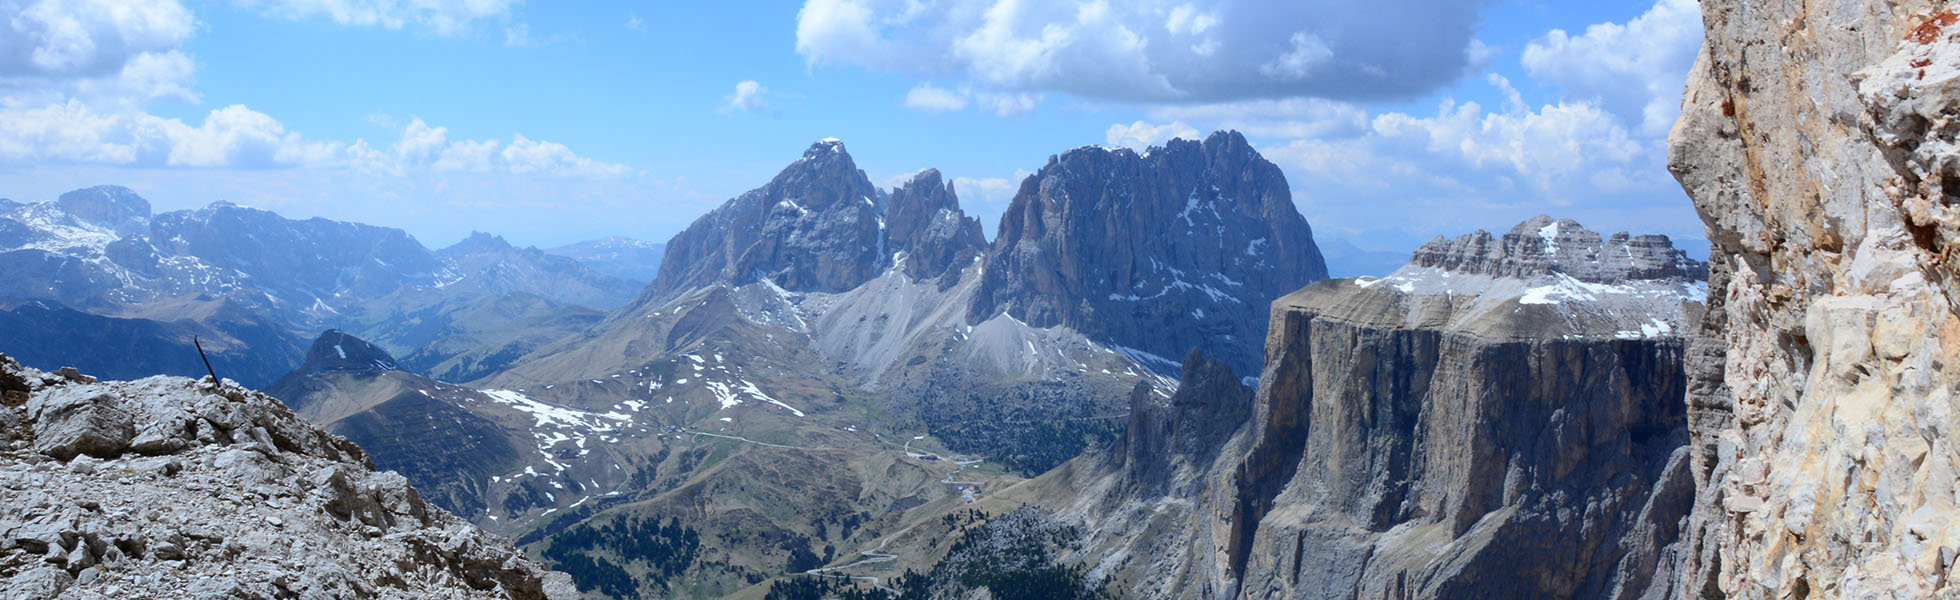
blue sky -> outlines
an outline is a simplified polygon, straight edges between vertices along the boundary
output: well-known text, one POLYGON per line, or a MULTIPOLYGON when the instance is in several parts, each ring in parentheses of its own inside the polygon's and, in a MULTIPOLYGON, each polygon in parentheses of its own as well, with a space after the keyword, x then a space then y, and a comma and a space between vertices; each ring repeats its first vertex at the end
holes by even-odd
POLYGON ((840 136, 873 180, 885 187, 924 166, 954 177, 964 204, 991 226, 1021 178, 1060 151, 1083 145, 1143 145, 1228 127, 1240 129, 1287 173, 1298 205, 1321 238, 1342 238, 1368 248, 1405 250, 1433 235, 1503 228, 1539 212, 1575 217, 1597 230, 1665 233, 1696 247, 1703 228, 1665 170, 1665 134, 1701 33, 1693 0, 1578 2, 1399 0, 1024 2, 1013 0, 811 0, 807 2, 707 3, 382 0, 0 0, 0 108, 0 197, 36 201, 99 182, 129 185, 165 211, 227 200, 301 217, 321 216, 404 228, 431 246, 446 245, 476 228, 542 247, 610 234, 662 241, 712 206, 764 182, 816 138, 840 136))

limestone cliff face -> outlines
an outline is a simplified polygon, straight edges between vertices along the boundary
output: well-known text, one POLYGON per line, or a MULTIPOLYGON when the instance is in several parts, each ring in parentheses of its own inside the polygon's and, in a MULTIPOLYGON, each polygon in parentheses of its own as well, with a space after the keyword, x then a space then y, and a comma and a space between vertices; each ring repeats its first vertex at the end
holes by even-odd
POLYGON ((1412 295, 1329 280, 1276 301, 1259 399, 1247 453, 1230 478, 1236 491, 1226 521, 1227 579, 1238 579, 1238 597, 1631 597, 1644 592, 1691 501, 1692 487, 1685 466, 1683 335, 1671 332, 1632 338, 1611 327, 1547 330, 1546 323, 1568 323, 1554 307, 1517 304, 1510 310, 1484 312, 1452 295, 1412 295), (1424 327, 1405 327, 1407 315, 1423 315, 1424 327))
POLYGON ((1956 110, 1960 110, 1960 20, 1947 2, 1779 3, 1703 0, 1707 44, 1689 80, 1682 118, 1672 135, 1669 163, 1711 231, 1714 284, 1705 329, 1722 341, 1692 350, 1689 407, 1698 495, 1676 594, 1682 597, 1929 597, 1957 594, 1952 572, 1960 543, 1960 459, 1953 442, 1957 377, 1944 368, 1960 359, 1960 316, 1956 316, 1954 247, 1960 233, 1956 110))
POLYGON ((1573 222, 1539 217, 1500 237, 1481 232, 1428 244, 1413 263, 1388 277, 1320 281, 1274 301, 1259 388, 1248 405, 1226 369, 1188 358, 1180 388, 1167 403, 1138 394, 1123 445, 1096 469, 1075 465, 1032 483, 1086 490, 1061 514, 1091 523, 1084 551, 1093 571, 1135 597, 1260 598, 1628 598, 1665 592, 1676 562, 1669 553, 1693 502, 1684 397, 1689 333, 1702 308, 1701 264, 1679 254, 1663 236, 1598 235, 1573 222))

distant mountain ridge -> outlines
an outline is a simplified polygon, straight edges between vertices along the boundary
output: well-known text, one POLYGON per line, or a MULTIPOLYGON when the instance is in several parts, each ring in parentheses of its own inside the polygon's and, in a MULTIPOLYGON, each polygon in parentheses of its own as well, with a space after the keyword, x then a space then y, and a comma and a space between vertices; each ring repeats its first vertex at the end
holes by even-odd
MULTIPOLYGON (((121 186, 100 186, 67 192, 51 202, 0 204, 0 273, 0 330, 22 333, 7 350, 29 363, 50 368, 78 360, 78 367, 120 378, 154 373, 133 368, 161 368, 179 376, 202 373, 190 344, 192 336, 202 339, 217 365, 249 385, 261 385, 298 364, 306 336, 324 326, 383 326, 421 341, 407 350, 453 335, 475 335, 407 313, 482 302, 487 298, 530 294, 553 306, 615 307, 634 296, 635 283, 593 271, 571 259, 513 247, 494 237, 433 253, 402 230, 316 218, 295 220, 267 211, 217 201, 203 208, 154 214, 148 201, 121 186), (55 338, 31 335, 43 323, 77 324, 89 320, 100 321, 99 338, 86 348, 65 348, 55 338), (136 353, 166 352, 169 358, 136 353)), ((549 330, 555 314, 527 316, 549 330)), ((540 342, 532 339, 511 357, 540 342)))
POLYGON ((927 460, 907 449, 917 442, 1003 466, 973 481, 1013 481, 1115 440, 1134 397, 1170 398, 1178 381, 1166 376, 1192 347, 1238 362, 1259 360, 1266 307, 1280 294, 1325 275, 1325 265, 1279 171, 1234 132, 1143 152, 1086 147, 1064 152, 1024 183, 997 240, 988 241, 941 172, 926 168, 888 192, 875 187, 838 140, 818 140, 766 184, 729 200, 668 241, 655 278, 618 310, 569 312, 523 287, 549 282, 560 296, 598 288, 552 269, 555 262, 483 233, 428 255, 448 273, 433 285, 404 285, 321 320, 307 359, 268 388, 309 418, 367 447, 378 465, 400 470, 439 503, 489 529, 555 548, 591 543, 593 527, 680 515, 704 533, 698 555, 675 572, 649 572, 627 555, 591 554, 588 560, 620 560, 631 590, 658 595, 675 576, 698 593, 726 593, 808 559, 825 542, 857 546, 946 501, 966 462, 927 460))
POLYGON ((546 253, 571 258, 598 272, 635 282, 643 285, 653 280, 657 274, 665 245, 660 243, 616 236, 611 236, 543 249, 546 253))

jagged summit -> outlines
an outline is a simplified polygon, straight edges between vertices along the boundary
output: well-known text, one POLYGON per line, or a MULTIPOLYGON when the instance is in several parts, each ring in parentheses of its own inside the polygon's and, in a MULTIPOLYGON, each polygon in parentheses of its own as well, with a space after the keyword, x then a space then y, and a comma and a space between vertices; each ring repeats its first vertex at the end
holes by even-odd
POLYGON ((377 372, 400 369, 394 357, 384 350, 365 341, 337 329, 331 329, 322 333, 313 343, 301 371, 309 373, 336 372, 377 372))
POLYGON ((881 217, 883 195, 857 167, 839 141, 819 141, 762 187, 744 193, 696 221, 668 243, 660 271, 643 296, 659 299, 717 283, 745 283, 767 278, 785 289, 800 291, 844 291, 855 287, 882 272, 889 262, 881 217))
POLYGON ((437 251, 437 255, 443 257, 452 257, 470 254, 493 252, 503 252, 513 250, 513 246, 501 236, 479 231, 473 231, 468 237, 452 245, 437 251))
MULTIPOLYGON (((887 233, 893 251, 903 254, 902 270, 909 276, 920 280, 955 274, 984 250, 986 243, 978 218, 965 217, 952 182, 943 180, 937 169, 925 169, 892 191, 886 218, 887 233)), ((950 284, 953 278, 944 278, 941 284, 950 284)))
POLYGON ((1622 231, 1606 238, 1573 220, 1540 215, 1519 224, 1500 237, 1481 230, 1451 240, 1438 236, 1414 251, 1410 264, 1419 267, 1434 267, 1457 273, 1524 278, 1559 273, 1584 282, 1612 284, 1633 280, 1671 279, 1706 280, 1707 266, 1674 247, 1667 235, 1630 235, 1622 231))
POLYGON ((1203 141, 1175 140, 1144 154, 1096 147, 1076 148, 1056 157, 1023 184, 1003 215, 969 319, 978 323, 1003 312, 1036 327, 1069 326, 1095 339, 1142 351, 1153 367, 1169 374, 1179 367, 1174 357, 1197 345, 1243 373, 1257 372, 1270 301, 1328 274, 1307 223, 1295 207, 1283 173, 1235 131, 1213 133, 1203 141))
POLYGON ((840 155, 848 160, 849 156, 841 139, 833 137, 828 137, 815 141, 803 154, 803 159, 817 159, 832 155, 840 155))

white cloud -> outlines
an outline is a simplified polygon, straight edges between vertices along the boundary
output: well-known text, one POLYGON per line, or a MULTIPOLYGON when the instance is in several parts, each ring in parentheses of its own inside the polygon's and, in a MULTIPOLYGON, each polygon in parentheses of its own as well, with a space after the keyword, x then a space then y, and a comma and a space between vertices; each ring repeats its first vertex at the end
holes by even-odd
POLYGON ((504 47, 533 47, 530 37, 529 25, 525 23, 520 23, 512 27, 505 28, 505 36, 504 47))
POLYGON ((195 125, 134 110, 101 109, 77 100, 37 107, 0 109, 0 165, 47 163, 89 164, 138 167, 261 169, 295 167, 353 168, 368 172, 394 174, 455 171, 592 177, 627 174, 631 169, 578 156, 564 145, 514 135, 509 145, 493 140, 448 140, 447 130, 415 119, 402 128, 399 140, 386 149, 376 149, 362 139, 350 144, 333 141, 307 140, 270 116, 237 104, 213 110, 195 125))
POLYGON ((1259 73, 1283 81, 1292 81, 1306 78, 1313 70, 1333 57, 1333 52, 1318 36, 1302 32, 1297 32, 1288 39, 1292 47, 1273 61, 1259 66, 1259 73))
POLYGON ((1150 108, 1147 113, 1153 121, 1182 121, 1205 124, 1213 129, 1234 129, 1254 137, 1294 138, 1343 137, 1359 134, 1368 128, 1369 116, 1366 110, 1355 104, 1315 98, 1290 98, 1275 100, 1254 100, 1225 103, 1194 105, 1164 105, 1150 108))
POLYGON ((634 14, 629 14, 628 18, 625 23, 627 28, 637 32, 644 31, 644 24, 641 19, 634 14))
POLYGON ((760 111, 769 108, 765 97, 768 93, 768 89, 752 79, 737 82, 732 93, 724 97, 724 101, 719 111, 723 113, 760 111))
POLYGON ((965 109, 968 101, 963 94, 947 89, 936 87, 928 82, 920 84, 909 90, 903 102, 905 107, 929 113, 951 112, 965 109))
POLYGON ((508 17, 513 6, 522 0, 233 0, 236 4, 288 19, 324 17, 338 24, 354 26, 378 26, 390 29, 400 29, 410 25, 426 27, 442 35, 454 35, 469 30, 475 22, 508 17))
POLYGON ((1647 12, 1623 24, 1609 22, 1590 26, 1580 35, 1554 30, 1525 47, 1521 62, 1533 77, 1554 82, 1572 98, 1596 101, 1604 108, 1626 120, 1647 136, 1664 135, 1678 116, 1683 84, 1702 40, 1703 28, 1700 6, 1696 0, 1658 0, 1647 12))
POLYGON ((147 54, 172 52, 192 35, 194 23, 191 12, 175 0, 42 0, 30 3, 17 0, 0 0, 0 14, 9 17, 0 23, 0 83, 39 78, 44 79, 90 78, 112 76, 123 70, 129 62, 147 54))
POLYGON ((1165 23, 1165 30, 1174 35, 1200 35, 1218 23, 1218 18, 1213 13, 1200 13, 1191 4, 1182 4, 1171 9, 1165 23))
POLYGON ((1043 95, 1035 93, 976 90, 972 84, 962 84, 953 89, 941 88, 933 85, 929 82, 923 82, 907 92, 902 104, 907 107, 929 113, 952 112, 962 110, 971 105, 1003 117, 1019 116, 1032 113, 1042 100, 1043 95))
POLYGON ((1250 0, 1200 8, 1191 3, 1165 0, 1058 2, 1023 0, 807 0, 798 14, 796 50, 812 65, 850 65, 922 76, 963 76, 978 89, 1021 93, 1064 92, 1089 98, 1130 102, 1216 102, 1292 97, 1351 99, 1405 98, 1430 91, 1461 76, 1470 58, 1479 0, 1378 0, 1362 11, 1344 0, 1250 0))
POLYGON ((1432 114, 1385 113, 1374 115, 1362 130, 1351 135, 1299 137, 1261 145, 1260 151, 1285 171, 1299 207, 1314 227, 1359 232, 1395 247, 1437 234, 1458 235, 1474 228, 1501 229, 1533 215, 1548 212, 1577 219, 1598 230, 1666 233, 1681 240, 1700 237, 1700 224, 1678 186, 1665 172, 1664 141, 1629 129, 1620 118, 1590 102, 1570 101, 1530 107, 1503 77, 1489 76, 1485 80, 1505 100, 1496 108, 1444 99, 1432 114))
POLYGON ((451 140, 447 128, 430 125, 416 117, 402 128, 398 141, 385 148, 374 148, 364 141, 358 141, 348 148, 343 159, 347 166, 366 172, 399 176, 416 172, 455 172, 529 174, 586 177, 605 177, 629 174, 633 170, 622 165, 601 162, 579 156, 563 144, 533 140, 521 134, 514 135, 508 145, 495 140, 451 140))
POLYGON ((1129 124, 1113 124, 1106 132, 1106 144, 1113 147, 1129 147, 1140 151, 1152 146, 1159 146, 1173 138, 1199 139, 1202 135, 1198 130, 1181 122, 1173 122, 1160 125, 1139 121, 1129 124))
POLYGON ((78 100, 35 108, 0 110, 0 163, 60 162, 152 167, 226 167, 259 168, 304 164, 328 159, 339 151, 338 144, 305 141, 270 117, 237 104, 211 111, 198 126, 141 112, 98 110, 78 100))
POLYGON ((1005 208, 1017 192, 1021 181, 1033 173, 1024 170, 1018 170, 1011 178, 983 178, 957 177, 952 180, 956 190, 962 197, 962 204, 973 204, 975 208, 983 209, 991 208, 995 213, 1005 208))
POLYGON ((1000 216, 1011 203, 1023 181, 1034 173, 1024 169, 1018 169, 1007 178, 993 178, 955 177, 952 181, 963 210, 971 216, 979 218, 987 235, 992 237, 1000 216))
POLYGON ((562 144, 551 142, 531 140, 520 134, 514 134, 511 143, 503 149, 499 156, 503 162, 506 169, 513 173, 571 174, 588 175, 619 175, 631 171, 622 165, 603 163, 579 156, 562 144))
POLYGON ((175 0, 91 0, 23 2, 0 0, 0 71, 0 106, 21 107, 61 103, 75 97, 97 105, 140 103, 159 98, 195 103, 199 97, 187 88, 194 73, 194 62, 178 48, 192 36, 195 21, 190 12, 175 0))
POLYGON ((1032 113, 1041 100, 1041 96, 1037 94, 1018 93, 977 92, 972 95, 980 106, 1002 117, 1018 116, 1032 113))

